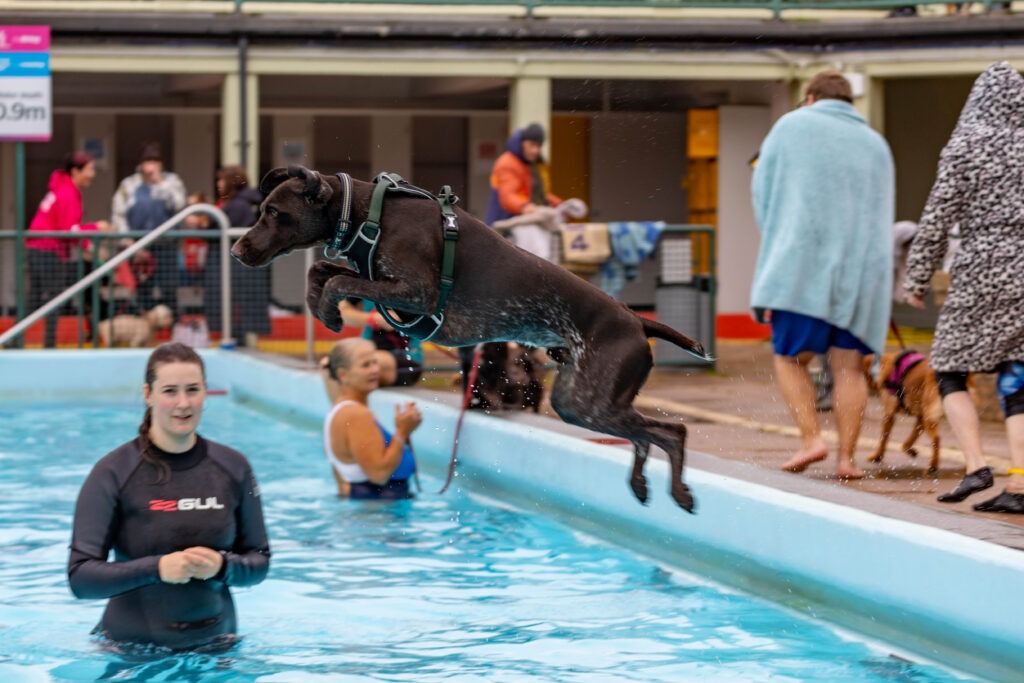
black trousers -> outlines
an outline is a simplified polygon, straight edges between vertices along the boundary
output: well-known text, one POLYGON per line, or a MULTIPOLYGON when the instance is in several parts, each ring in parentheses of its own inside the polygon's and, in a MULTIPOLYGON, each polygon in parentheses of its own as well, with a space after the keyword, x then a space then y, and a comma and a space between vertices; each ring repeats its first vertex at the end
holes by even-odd
MULTIPOLYGON (((70 273, 69 264, 59 258, 55 252, 35 249, 27 249, 29 276, 28 313, 33 312, 66 289, 71 284, 68 280, 70 273)), ((44 345, 47 349, 56 347, 57 324, 62 306, 45 317, 44 326, 44 345)))

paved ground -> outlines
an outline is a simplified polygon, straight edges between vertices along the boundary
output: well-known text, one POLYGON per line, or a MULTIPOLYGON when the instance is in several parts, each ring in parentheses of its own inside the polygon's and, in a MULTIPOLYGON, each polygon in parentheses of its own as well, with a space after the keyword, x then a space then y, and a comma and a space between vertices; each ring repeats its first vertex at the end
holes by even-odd
MULTIPOLYGON (((718 344, 716 369, 656 368, 639 398, 637 406, 646 413, 680 416, 689 427, 690 466, 721 472, 774 487, 984 539, 1024 550, 1024 516, 976 513, 971 506, 1002 490, 1009 459, 1002 421, 982 421, 983 437, 987 456, 997 475, 995 487, 954 505, 938 504, 936 496, 955 487, 963 473, 963 459, 946 423, 942 425, 942 457, 939 473, 928 475, 926 454, 915 460, 899 452, 899 445, 910 432, 911 417, 898 418, 885 459, 879 466, 865 462, 877 444, 882 409, 877 398, 870 398, 857 459, 858 465, 869 473, 868 479, 844 482, 831 477, 835 464, 835 455, 797 475, 778 470, 796 451, 800 443, 785 406, 773 383, 770 345, 758 342, 718 344)), ((451 370, 429 373, 425 384, 454 404, 458 402, 458 389, 450 386, 451 370)), ((527 421, 544 420, 547 427, 562 431, 574 431, 555 419, 516 412, 505 414, 502 418, 527 421)), ((835 444, 831 413, 821 415, 827 438, 835 444)), ((925 435, 920 442, 922 454, 930 448, 925 435)), ((450 365, 451 361, 439 355, 433 359, 450 365)))

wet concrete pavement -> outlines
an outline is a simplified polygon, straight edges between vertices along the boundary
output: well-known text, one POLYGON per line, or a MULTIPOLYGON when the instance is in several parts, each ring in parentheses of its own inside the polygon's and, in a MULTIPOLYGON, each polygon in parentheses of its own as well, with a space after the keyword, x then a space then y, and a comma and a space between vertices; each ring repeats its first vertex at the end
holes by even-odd
MULTIPOLYGON (((919 456, 915 459, 900 452, 900 444, 909 434, 914 420, 908 416, 898 416, 884 460, 878 466, 867 462, 867 456, 875 450, 880 432, 882 405, 877 396, 870 397, 855 461, 869 475, 863 480, 845 481, 834 477, 836 463, 834 422, 830 412, 819 413, 825 437, 833 449, 828 458, 797 475, 779 470, 799 449, 799 437, 773 379, 771 346, 766 342, 718 342, 715 369, 656 367, 637 400, 637 408, 648 414, 681 418, 689 429, 687 466, 713 471, 784 490, 928 526, 932 526, 1024 550, 1024 515, 978 513, 971 506, 997 494, 1005 485, 1009 454, 1002 420, 983 420, 982 430, 985 453, 996 475, 995 487, 954 505, 936 502, 936 495, 953 489, 963 475, 963 457, 946 421, 942 421, 940 470, 934 474, 926 473, 931 445, 926 434, 918 440, 919 456)), ((556 431, 588 435, 559 421, 548 408, 539 415, 508 411, 499 418, 534 423, 556 431)), ((427 374, 427 385, 457 405, 459 398, 457 387, 445 388, 451 371, 439 371, 427 374)))

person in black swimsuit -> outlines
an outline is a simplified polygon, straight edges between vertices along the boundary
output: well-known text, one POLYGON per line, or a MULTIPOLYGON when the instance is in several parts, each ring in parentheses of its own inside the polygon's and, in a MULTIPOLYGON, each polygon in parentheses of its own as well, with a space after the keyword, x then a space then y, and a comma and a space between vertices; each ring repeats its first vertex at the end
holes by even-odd
POLYGON ((70 589, 77 598, 110 598, 96 632, 114 641, 155 645, 176 650, 228 646, 236 640, 236 615, 229 587, 260 584, 268 572, 270 555, 258 486, 249 463, 241 453, 196 434, 206 393, 203 361, 190 346, 172 342, 154 349, 147 364, 143 392, 147 408, 137 437, 110 452, 96 464, 82 487, 76 505, 68 568, 70 589))

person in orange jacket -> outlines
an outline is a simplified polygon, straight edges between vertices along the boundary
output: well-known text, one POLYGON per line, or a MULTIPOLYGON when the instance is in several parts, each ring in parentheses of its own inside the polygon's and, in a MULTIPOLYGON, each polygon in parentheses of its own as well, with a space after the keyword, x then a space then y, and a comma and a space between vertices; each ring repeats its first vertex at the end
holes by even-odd
POLYGON ((508 139, 505 152, 497 159, 492 169, 490 180, 492 188, 485 218, 490 226, 496 221, 532 212, 539 206, 557 206, 563 201, 548 190, 548 184, 542 170, 541 148, 545 139, 545 129, 538 123, 532 123, 527 127, 515 130, 508 139))

